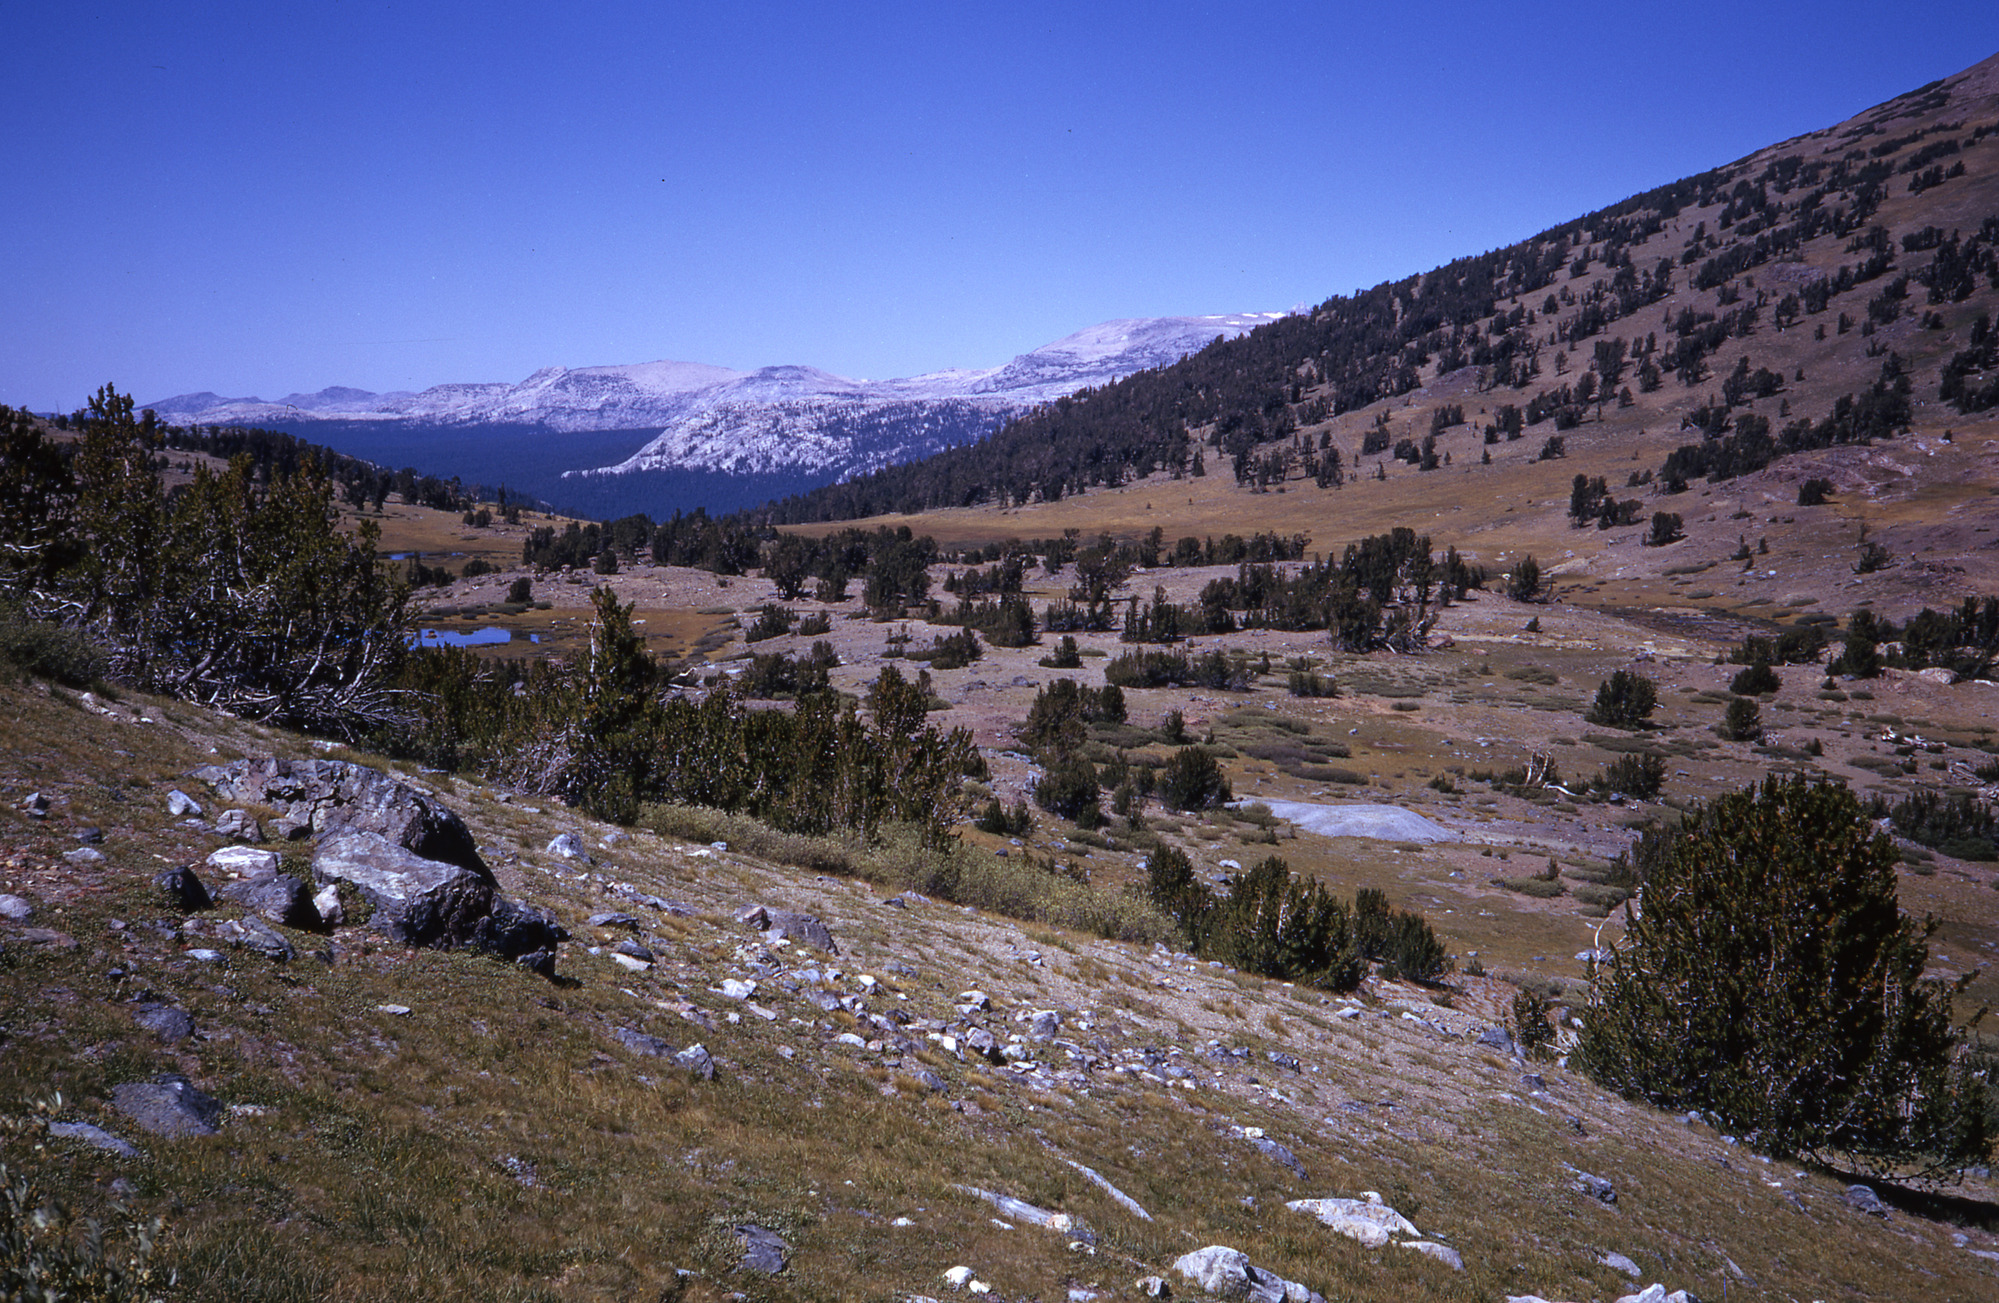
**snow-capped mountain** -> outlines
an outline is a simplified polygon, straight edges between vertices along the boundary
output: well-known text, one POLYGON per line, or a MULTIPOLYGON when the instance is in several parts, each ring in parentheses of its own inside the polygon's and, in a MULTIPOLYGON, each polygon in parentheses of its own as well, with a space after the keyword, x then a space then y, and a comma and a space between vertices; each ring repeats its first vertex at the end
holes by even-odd
POLYGON ((735 475, 806 474, 826 482, 919 457, 978 438, 1023 411, 1084 388, 1099 386, 1136 371, 1173 362, 1220 337, 1234 337, 1283 314, 1254 313, 1104 322, 986 370, 950 370, 886 381, 851 380, 806 366, 773 366, 746 373, 698 363, 663 361, 633 365, 542 369, 519 383, 448 383, 417 392, 375 393, 341 386, 271 401, 194 393, 146 404, 164 419, 177 423, 269 426, 297 430, 322 421, 472 434, 481 426, 537 427, 556 433, 619 431, 658 432, 642 449, 612 466, 567 466, 563 476, 609 477, 659 471, 699 471, 735 475))

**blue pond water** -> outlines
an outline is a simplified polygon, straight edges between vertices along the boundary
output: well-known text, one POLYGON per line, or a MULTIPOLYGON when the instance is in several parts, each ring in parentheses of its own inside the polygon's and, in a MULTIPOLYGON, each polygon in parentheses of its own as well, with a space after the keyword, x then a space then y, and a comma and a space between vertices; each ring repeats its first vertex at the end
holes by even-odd
MULTIPOLYGON (((511 642, 514 634, 504 629, 489 627, 466 632, 424 628, 411 636, 411 646, 436 647, 442 646, 465 647, 506 644, 511 642)), ((526 639, 531 643, 539 643, 538 635, 528 634, 526 639)))

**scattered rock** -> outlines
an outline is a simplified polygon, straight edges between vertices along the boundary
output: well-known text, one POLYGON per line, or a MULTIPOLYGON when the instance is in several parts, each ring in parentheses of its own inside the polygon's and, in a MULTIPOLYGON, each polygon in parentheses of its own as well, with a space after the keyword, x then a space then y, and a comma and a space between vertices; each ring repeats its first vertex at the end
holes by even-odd
POLYGON ((620 1027, 613 1030, 613 1037, 634 1053, 649 1057, 672 1058, 676 1054, 673 1048, 666 1040, 632 1029, 620 1027))
POLYGON ((288 962, 297 956, 295 949, 282 935, 259 917, 247 916, 239 919, 226 920, 216 928, 218 937, 234 944, 253 951, 275 962, 288 962))
POLYGON ((757 988, 757 982, 730 978, 725 978, 720 985, 720 993, 727 998, 737 1000, 745 1000, 754 994, 757 988))
POLYGON ((885 898, 882 903, 884 906, 906 910, 910 907, 904 897, 900 895, 885 898))
POLYGON ((205 963, 223 963, 227 957, 221 952, 210 948, 197 947, 188 949, 185 953, 189 958, 205 963))
POLYGON ((836 954, 840 952, 831 932, 822 922, 813 916, 782 910, 768 910, 766 914, 763 929, 767 942, 781 938, 810 945, 825 952, 836 954))
POLYGON ((1165 1299, 1171 1297, 1170 1287, 1162 1276, 1153 1275, 1140 1278, 1134 1284, 1134 1289, 1143 1296, 1155 1299, 1165 1299))
POLYGON ((1697 1299, 1684 1290, 1667 1292, 1663 1284, 1655 1283, 1636 1293, 1620 1297, 1616 1303, 1698 1303, 1697 1299))
POLYGON ((1888 1217, 1890 1209, 1878 1196, 1872 1188, 1864 1184, 1855 1184, 1848 1187, 1844 1193, 1843 1197, 1848 1206, 1860 1213, 1882 1218, 1888 1217))
POLYGON ((185 1039, 194 1033, 193 1022, 189 1015, 182 1010, 173 1006, 157 1003, 148 1003, 140 1006, 134 1017, 135 1022, 142 1028, 153 1033, 159 1039, 170 1043, 185 1039))
POLYGON ((55 1122, 48 1125, 48 1134, 55 1138, 76 1140, 101 1150, 129 1158, 141 1157, 140 1151, 128 1142, 92 1124, 55 1122))
POLYGON ((1204 1292, 1228 1299, 1247 1299, 1251 1303, 1324 1303, 1322 1296, 1301 1284, 1287 1280, 1253 1266, 1241 1251, 1226 1246, 1212 1245, 1184 1255, 1172 1264, 1172 1271, 1192 1282, 1204 1292))
POLYGON ((281 858, 276 852, 249 846, 237 845, 221 848, 211 853, 205 861, 208 866, 219 871, 245 876, 252 876, 277 872, 281 866, 281 858))
POLYGON ((1624 1254, 1607 1251, 1599 1256, 1598 1261, 1601 1265, 1620 1272, 1633 1279, 1639 1279, 1642 1274, 1641 1268, 1630 1258, 1624 1254))
POLYGON ((1577 1171, 1571 1188, 1607 1205, 1614 1205, 1617 1201, 1617 1195, 1613 1184, 1606 1179, 1587 1172, 1577 1171))
POLYGON ((44 793, 38 791, 31 793, 20 802, 18 807, 31 818, 45 819, 50 807, 50 800, 44 793))
POLYGON ((1915 677, 1943 686, 1951 686, 1958 682, 1958 676, 1951 668, 1938 666, 1925 668, 1916 672, 1915 677))
POLYGON ((791 1245, 774 1231, 755 1225, 743 1225, 735 1228, 735 1232, 745 1251, 737 1269, 775 1275, 783 1271, 787 1264, 787 1255, 791 1245))
POLYGON ((409 1006, 391 1003, 376 1006, 377 1011, 398 1017, 409 1017, 413 1011, 409 1006))
POLYGON ((1393 1208, 1382 1203, 1378 1195, 1370 1193, 1364 1199, 1326 1198, 1289 1201, 1285 1205, 1288 1209, 1312 1215, 1327 1227, 1371 1247, 1380 1247, 1396 1234, 1419 1239, 1421 1232, 1393 1208))
POLYGON ((22 896, 11 894, 0 894, 0 917, 12 922, 27 923, 33 916, 34 911, 32 904, 22 896))
POLYGON ((105 834, 101 828, 86 825, 76 829, 73 834, 74 839, 86 845, 95 846, 104 844, 105 834))
POLYGON ((61 856, 65 862, 74 865, 84 865, 104 862, 106 858, 103 852, 89 846, 82 846, 66 852, 61 856))
POLYGON ((164 897, 168 906, 184 911, 195 911, 207 908, 213 903, 212 897, 191 866, 184 866, 163 871, 153 877, 153 885, 164 897))
POLYGON ((1096 1236, 1079 1220, 1068 1214, 1049 1211, 1010 1196, 968 1185, 956 1185, 955 1188, 988 1202, 1005 1215, 1015 1220, 1058 1232, 1087 1243, 1094 1243, 1096 1236))
POLYGON ((1457 1271, 1465 1270, 1462 1256, 1453 1248, 1433 1241, 1415 1240, 1402 1242, 1401 1247, 1416 1251, 1457 1271))
POLYGON ((1505 1027, 1494 1026, 1486 1029, 1479 1034, 1474 1044, 1491 1049, 1506 1055, 1512 1055, 1517 1052, 1515 1042, 1505 1027))
POLYGON ((288 875, 272 872, 225 884, 216 893, 220 898, 239 905, 264 920, 292 928, 311 928, 321 924, 321 918, 304 883, 288 875))
POLYGON ((1294 1152, 1284 1145, 1263 1135, 1248 1136, 1249 1141, 1257 1150, 1294 1173, 1302 1181, 1308 1177, 1306 1171, 1294 1152))
POLYGON ((256 819, 247 810, 233 809, 225 812, 216 819, 215 826, 218 835, 247 843, 260 843, 265 840, 263 832, 256 819))
POLYGON ((113 1106, 139 1126, 153 1134, 174 1138, 216 1134, 222 1107, 216 1100, 199 1090, 183 1075, 167 1073, 145 1082, 132 1082, 113 1087, 113 1106))
POLYGON ((635 940, 623 938, 612 947, 614 953, 630 958, 644 964, 650 965, 657 962, 655 954, 646 946, 635 940))
POLYGON ((698 1076, 704 1080, 712 1080, 715 1074, 714 1057, 700 1044, 695 1044, 684 1049, 673 1055, 673 1061, 677 1066, 698 1076))
POLYGON ((942 1279, 954 1290, 962 1289, 974 1281, 974 1272, 968 1266, 958 1265, 944 1271, 942 1279))
POLYGON ((175 818, 192 817, 199 817, 204 813, 201 805, 179 789, 171 789, 167 795, 166 808, 170 816, 175 818))
POLYGON ((574 833, 564 832, 551 839, 545 848, 546 853, 565 859, 581 859, 589 863, 590 859, 581 841, 574 833))
POLYGON ((312 896, 312 904, 323 925, 330 927, 339 927, 345 923, 345 908, 340 899, 337 884, 329 883, 324 885, 312 896))
POLYGON ((587 919, 588 926, 604 928, 616 927, 637 930, 641 925, 641 920, 628 912, 608 911, 593 914, 587 919))
POLYGON ((1288 1071, 1297 1072, 1302 1070, 1300 1061, 1294 1056, 1282 1051, 1271 1050, 1267 1052, 1266 1056, 1273 1065, 1288 1071))
POLYGON ((617 830, 613 830, 603 835, 599 840, 599 844, 602 849, 613 850, 628 840, 627 834, 617 830))
POLYGON ((1036 1041, 1051 1041, 1059 1034, 1061 1025, 1060 1014, 1054 1010, 1043 1009, 1035 1011, 1031 1014, 1029 1022, 1029 1038, 1036 1041))

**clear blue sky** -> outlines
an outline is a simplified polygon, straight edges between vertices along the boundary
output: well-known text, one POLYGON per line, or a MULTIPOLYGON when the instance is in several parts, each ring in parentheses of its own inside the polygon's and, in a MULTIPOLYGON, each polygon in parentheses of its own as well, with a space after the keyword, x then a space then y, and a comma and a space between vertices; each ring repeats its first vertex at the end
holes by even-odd
POLYGON ((22 3, 8 3, 0 119, 0 403, 68 410, 106 379, 143 400, 198 389, 269 398, 340 383, 378 390, 523 377, 537 367, 683 359, 741 367, 800 361, 859 378, 991 364, 1103 318, 1288 308, 1501 244, 1619 198, 1835 120, 1999 51, 1999 3, 1970 3, 1380 4, 563 3, 22 3))

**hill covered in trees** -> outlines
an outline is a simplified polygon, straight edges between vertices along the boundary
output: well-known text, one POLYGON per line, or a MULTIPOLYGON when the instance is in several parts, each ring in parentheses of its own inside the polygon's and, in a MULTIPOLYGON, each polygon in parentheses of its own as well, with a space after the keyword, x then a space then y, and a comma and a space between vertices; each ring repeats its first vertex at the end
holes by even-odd
POLYGON ((1044 406, 978 443, 790 497, 758 514, 773 524, 796 524, 952 508, 1043 503, 1147 478, 1226 474, 1251 490, 1290 484, 1335 490, 1384 453, 1425 472, 1536 435, 1530 446, 1552 461, 1614 413, 1675 421, 1689 436, 1642 481, 1660 494, 1757 471, 1788 454, 1888 438, 1907 428, 1918 404, 1941 404, 1966 417, 1999 407, 1999 336, 1988 323, 1999 293, 1999 65, 1991 60, 1827 128, 1626 199, 1511 245, 1324 302, 1183 359, 1044 406), (1415 427, 1390 427, 1391 410, 1422 405, 1415 427), (1358 432, 1349 417, 1372 412, 1376 422, 1358 432))

